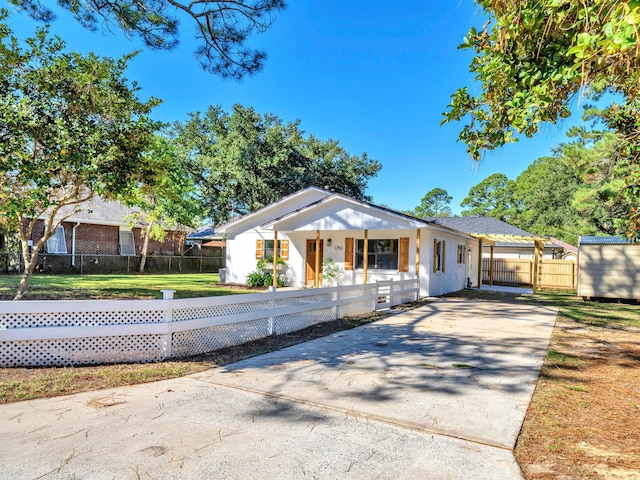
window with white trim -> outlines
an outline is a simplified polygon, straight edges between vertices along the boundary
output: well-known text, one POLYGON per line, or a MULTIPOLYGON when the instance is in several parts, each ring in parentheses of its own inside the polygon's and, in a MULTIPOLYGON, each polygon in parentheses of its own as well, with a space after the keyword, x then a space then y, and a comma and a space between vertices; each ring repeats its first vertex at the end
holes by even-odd
POLYGON ((445 272, 445 259, 446 245, 446 241, 442 240, 434 239, 433 265, 433 272, 445 272))
POLYGON ((64 231, 64 227, 61 225, 56 228, 56 233, 52 236, 46 241, 46 249, 48 253, 61 254, 66 254, 67 252, 65 235, 64 231))
POLYGON ((120 230, 119 233, 119 245, 120 255, 129 256, 135 256, 136 252, 135 251, 134 236, 132 231, 120 230))
MULTIPOLYGON (((368 248, 367 255, 368 260, 367 265, 367 269, 377 269, 398 270, 398 264, 399 255, 398 246, 398 239, 369 239, 367 244, 368 248)), ((355 267, 359 269, 364 268, 364 239, 356 239, 355 267)))
POLYGON ((457 263, 460 264, 465 264, 466 262, 466 252, 467 248, 466 245, 460 244, 458 244, 457 251, 457 263))

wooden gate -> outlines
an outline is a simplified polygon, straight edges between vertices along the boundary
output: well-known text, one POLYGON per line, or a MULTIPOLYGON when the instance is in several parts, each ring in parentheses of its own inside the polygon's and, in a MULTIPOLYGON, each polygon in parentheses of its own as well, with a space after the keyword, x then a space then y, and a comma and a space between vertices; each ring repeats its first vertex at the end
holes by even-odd
MULTIPOLYGON (((533 281, 533 275, 534 263, 533 259, 505 258, 493 258, 493 284, 502 285, 532 285, 533 281)), ((559 260, 543 259, 541 263, 540 278, 540 283, 539 287, 543 288, 566 289, 577 289, 577 263, 569 260, 559 260)), ((483 283, 490 283, 489 267, 490 258, 482 258, 483 270, 482 275, 483 283)))

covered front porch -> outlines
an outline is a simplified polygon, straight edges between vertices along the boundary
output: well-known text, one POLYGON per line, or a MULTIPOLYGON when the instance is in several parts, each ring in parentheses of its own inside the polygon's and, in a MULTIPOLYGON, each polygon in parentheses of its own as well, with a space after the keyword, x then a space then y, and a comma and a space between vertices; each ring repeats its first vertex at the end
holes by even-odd
MULTIPOLYGON (((289 246, 288 257, 289 270, 296 283, 308 288, 315 288, 323 286, 329 286, 323 277, 323 263, 330 259, 340 268, 341 276, 335 283, 350 285, 365 284, 377 281, 402 280, 421 277, 421 258, 421 237, 425 234, 418 228, 413 229, 375 230, 366 229, 319 230, 273 230, 274 244, 286 237, 289 246)), ((277 285, 277 268, 278 257, 273 257, 273 282, 277 285)))

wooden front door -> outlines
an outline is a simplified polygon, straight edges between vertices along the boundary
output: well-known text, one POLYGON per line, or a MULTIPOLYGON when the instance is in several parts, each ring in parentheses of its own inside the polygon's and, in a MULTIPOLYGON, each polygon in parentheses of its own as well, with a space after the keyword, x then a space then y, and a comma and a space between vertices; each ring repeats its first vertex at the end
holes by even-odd
MULTIPOLYGON (((315 285, 316 269, 316 239, 311 240, 307 240, 306 253, 306 268, 305 285, 315 285)), ((322 272, 323 250, 323 240, 319 240, 319 274, 320 276, 322 272)), ((319 276, 318 287, 322 285, 322 278, 319 276)))

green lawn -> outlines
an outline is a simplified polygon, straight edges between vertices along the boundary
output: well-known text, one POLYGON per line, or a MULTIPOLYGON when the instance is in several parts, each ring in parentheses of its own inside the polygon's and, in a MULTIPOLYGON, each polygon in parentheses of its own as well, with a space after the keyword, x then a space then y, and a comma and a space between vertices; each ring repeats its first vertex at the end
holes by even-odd
MULTIPOLYGON (((176 289, 175 298, 186 298, 225 295, 256 292, 261 290, 251 290, 220 285, 216 285, 219 279, 217 274, 173 274, 151 275, 33 275, 26 299, 117 299, 162 298, 161 289, 176 289)), ((21 277, 14 275, 1 275, 0 280, 0 299, 5 300, 12 299, 21 277)))

